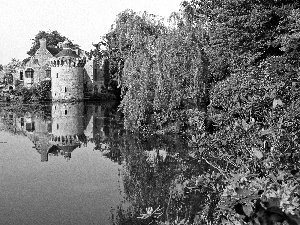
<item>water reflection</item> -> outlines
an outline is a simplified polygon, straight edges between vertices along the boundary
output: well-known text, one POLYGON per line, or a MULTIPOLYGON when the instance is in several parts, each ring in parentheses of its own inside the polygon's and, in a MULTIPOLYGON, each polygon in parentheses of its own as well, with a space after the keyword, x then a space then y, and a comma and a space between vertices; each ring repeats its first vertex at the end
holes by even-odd
POLYGON ((110 149, 107 140, 108 140, 110 119, 109 114, 110 110, 112 110, 112 106, 108 107, 107 105, 103 106, 99 104, 85 104, 82 102, 75 103, 54 103, 48 106, 44 106, 39 112, 16 112, 2 111, 2 122, 6 130, 16 134, 26 135, 32 142, 35 145, 33 146, 41 156, 41 162, 47 162, 49 156, 63 156, 66 160, 70 160, 73 151, 82 146, 86 146, 88 142, 95 143, 94 150, 102 150, 106 156, 112 154, 104 151, 110 149))
MULTIPOLYGON (((106 187, 108 192, 115 187, 115 182, 119 185, 118 189, 124 200, 120 200, 117 207, 111 209, 111 224, 148 224, 149 222, 136 218, 148 207, 161 207, 163 214, 161 219, 165 221, 174 221, 179 219, 192 222, 197 212, 202 211, 208 215, 207 211, 214 212, 215 204, 208 191, 204 193, 193 193, 190 197, 186 193, 187 181, 191 181, 200 174, 209 169, 206 164, 200 164, 196 157, 189 154, 190 150, 186 139, 181 136, 162 136, 152 135, 145 137, 132 134, 123 130, 122 117, 117 113, 112 105, 92 104, 79 103, 53 103, 52 105, 38 106, 38 109, 33 106, 21 107, 16 109, 4 108, 0 111, 1 121, 1 127, 7 132, 27 137, 32 143, 34 148, 40 155, 40 160, 43 166, 63 158, 71 162, 81 160, 76 153, 80 149, 102 153, 100 154, 122 167, 115 181, 107 181, 107 185, 114 185, 106 187), (208 207, 199 209, 199 201, 208 207)), ((75 189, 71 184, 75 181, 69 180, 70 184, 75 191, 90 190, 86 192, 97 191, 99 187, 90 181, 86 184, 78 184, 75 189)), ((90 164, 84 179, 89 176, 101 177, 93 172, 99 165, 90 164)), ((83 168, 78 168, 79 174, 83 174, 83 168)), ((99 193, 100 198, 104 194, 99 193)))

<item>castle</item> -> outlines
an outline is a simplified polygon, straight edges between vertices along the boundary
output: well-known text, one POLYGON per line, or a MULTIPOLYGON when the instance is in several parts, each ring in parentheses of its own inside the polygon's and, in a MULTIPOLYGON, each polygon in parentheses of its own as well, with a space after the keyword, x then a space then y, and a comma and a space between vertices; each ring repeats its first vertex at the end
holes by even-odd
POLYGON ((110 147, 106 142, 110 133, 109 119, 106 117, 108 108, 106 108, 99 104, 90 104, 82 102, 54 102, 54 103, 42 109, 38 112, 14 113, 0 110, 0 128, 2 124, 7 129, 15 133, 26 136, 31 140, 34 145, 34 147, 41 156, 41 162, 48 162, 48 156, 56 156, 61 155, 68 160, 71 158, 72 152, 76 149, 87 145, 87 143, 92 143, 95 150, 106 150, 110 147), (41 117, 39 113, 43 112, 48 117, 41 117))
POLYGON ((47 46, 46 39, 43 38, 39 40, 40 42, 40 46, 35 55, 31 57, 24 67, 19 69, 13 77, 23 83, 24 87, 29 88, 34 85, 44 81, 51 80, 51 95, 53 101, 70 100, 82 100, 86 96, 101 92, 101 88, 104 84, 104 76, 103 72, 104 58, 100 60, 94 57, 90 57, 88 53, 78 48, 72 50, 70 46, 71 43, 67 40, 57 46, 53 46, 51 47, 47 46))

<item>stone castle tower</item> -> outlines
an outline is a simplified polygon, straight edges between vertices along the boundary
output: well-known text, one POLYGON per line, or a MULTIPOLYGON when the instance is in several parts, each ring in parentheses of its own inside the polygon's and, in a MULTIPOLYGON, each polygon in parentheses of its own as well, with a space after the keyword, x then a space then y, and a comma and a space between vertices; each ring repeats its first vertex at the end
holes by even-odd
POLYGON ((63 50, 58 53, 55 57, 50 60, 51 69, 51 73, 52 87, 51 86, 52 99, 53 101, 68 100, 82 100, 84 97, 84 66, 86 62, 85 58, 81 59, 70 47, 70 42, 66 40, 63 44, 63 50))
POLYGON ((85 129, 83 116, 84 106, 83 102, 79 102, 75 103, 54 103, 52 106, 52 137, 50 143, 56 146, 63 151, 66 158, 70 158, 71 152, 85 142, 84 128, 85 129))

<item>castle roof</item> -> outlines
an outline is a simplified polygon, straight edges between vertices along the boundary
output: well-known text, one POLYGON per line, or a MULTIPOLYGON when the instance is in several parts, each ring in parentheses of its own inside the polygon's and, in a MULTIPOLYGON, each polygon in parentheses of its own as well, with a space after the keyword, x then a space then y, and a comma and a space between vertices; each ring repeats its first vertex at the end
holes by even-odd
POLYGON ((60 57, 67 56, 76 58, 80 58, 79 57, 72 49, 66 48, 62 50, 57 54, 56 53, 55 57, 60 57))
POLYGON ((30 72, 28 71, 32 72, 35 71, 30 67, 28 67, 25 71, 26 72, 30 72))
POLYGON ((35 67, 36 65, 39 66, 39 64, 38 59, 37 59, 33 57, 30 58, 30 59, 26 64, 27 67, 35 67))
POLYGON ((47 47, 47 50, 54 56, 59 53, 62 49, 61 48, 51 47, 47 47))

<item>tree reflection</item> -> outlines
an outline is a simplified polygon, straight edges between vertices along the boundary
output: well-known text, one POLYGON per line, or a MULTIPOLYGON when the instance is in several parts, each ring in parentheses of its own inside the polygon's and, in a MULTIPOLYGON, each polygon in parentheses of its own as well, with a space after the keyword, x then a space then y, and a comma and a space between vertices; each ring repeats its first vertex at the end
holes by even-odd
POLYGON ((219 195, 217 185, 210 183, 208 177, 217 176, 213 168, 205 162, 199 161, 199 156, 193 147, 189 145, 189 140, 183 136, 152 135, 143 136, 127 132, 123 129, 123 117, 114 107, 101 104, 82 103, 60 104, 56 103, 38 110, 24 109, 20 110, 8 108, 1 109, 2 126, 11 132, 17 133, 27 136, 32 142, 36 150, 41 156, 41 161, 48 161, 48 156, 62 156, 69 160, 73 151, 92 142, 92 149, 101 152, 103 156, 122 166, 120 173, 121 183, 120 190, 125 199, 112 212, 112 224, 148 224, 155 221, 155 215, 147 216, 151 207, 153 212, 160 207, 162 215, 158 213, 160 221, 183 221, 192 224, 195 219, 202 217, 206 221, 213 221, 215 211, 219 195), (146 216, 139 218, 142 214, 146 216))
POLYGON ((137 219, 141 214, 145 214, 147 208, 151 207, 154 209, 162 208, 163 215, 158 219, 161 221, 175 221, 182 220, 192 223, 196 217, 200 216, 199 212, 206 213, 206 217, 212 218, 217 202, 215 191, 211 186, 196 187, 196 178, 201 174, 206 174, 210 166, 199 162, 195 157, 190 155, 191 150, 188 146, 187 139, 181 136, 159 136, 153 135, 149 137, 143 137, 130 133, 125 133, 115 140, 118 144, 123 160, 122 176, 124 187, 124 203, 120 204, 114 215, 114 224, 149 224, 155 221, 155 216, 144 219, 137 219))

